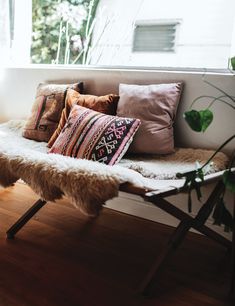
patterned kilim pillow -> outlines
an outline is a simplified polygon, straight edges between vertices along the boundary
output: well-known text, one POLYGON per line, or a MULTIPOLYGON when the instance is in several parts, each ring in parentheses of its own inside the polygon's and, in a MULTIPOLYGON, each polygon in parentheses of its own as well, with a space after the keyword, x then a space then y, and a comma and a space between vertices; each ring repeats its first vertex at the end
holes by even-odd
POLYGON ((87 159, 101 162, 109 165, 113 165, 121 159, 127 150, 140 124, 140 120, 138 119, 118 117, 109 115, 106 115, 78 105, 74 105, 71 111, 66 124, 48 153, 55 153, 77 158, 87 159))
POLYGON ((104 96, 86 95, 81 94, 78 92, 72 89, 68 89, 67 91, 65 103, 65 107, 62 112, 59 123, 57 128, 50 139, 48 143, 48 147, 52 147, 52 146, 66 123, 70 113, 72 106, 75 104, 106 114, 110 115, 114 115, 116 114, 117 104, 119 99, 119 95, 109 94, 104 96))

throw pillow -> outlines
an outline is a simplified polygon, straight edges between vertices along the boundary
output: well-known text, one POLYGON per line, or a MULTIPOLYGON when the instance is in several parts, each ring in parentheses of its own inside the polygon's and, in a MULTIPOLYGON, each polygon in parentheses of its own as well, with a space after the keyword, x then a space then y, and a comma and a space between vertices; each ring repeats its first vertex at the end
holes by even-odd
POLYGON ((173 125, 182 89, 182 83, 172 83, 168 84, 144 85, 136 85, 120 84, 119 89, 119 93, 120 97, 117 110, 117 115, 137 118, 141 120, 141 125, 135 137, 135 138, 128 151, 134 153, 165 154, 174 152, 174 144, 173 125))
POLYGON ((103 114, 81 106, 74 105, 71 111, 68 119, 63 129, 52 147, 49 151, 49 153, 55 153, 77 158, 87 159, 104 163, 109 165, 113 165, 119 161, 125 153, 129 146, 140 124, 140 120, 131 118, 124 118, 103 114))
POLYGON ((72 106, 75 104, 92 109, 99 112, 111 115, 115 115, 116 114, 117 104, 119 99, 119 95, 110 94, 103 96, 87 95, 83 95, 77 92, 72 89, 68 89, 65 102, 65 107, 62 112, 58 127, 57 128, 50 139, 48 143, 48 147, 52 146, 59 135, 65 124, 69 116, 72 106))
POLYGON ((39 141, 43 141, 48 142, 58 125, 61 115, 63 109, 65 104, 65 100, 66 92, 68 88, 72 88, 79 92, 83 92, 83 82, 73 84, 39 84, 37 89, 35 101, 31 110, 31 114, 28 119, 24 128, 23 137, 39 141))

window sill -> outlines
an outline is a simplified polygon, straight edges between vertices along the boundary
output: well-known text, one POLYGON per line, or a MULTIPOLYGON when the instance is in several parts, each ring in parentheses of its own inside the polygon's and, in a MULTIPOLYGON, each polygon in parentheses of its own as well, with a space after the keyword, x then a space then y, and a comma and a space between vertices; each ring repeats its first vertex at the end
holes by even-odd
POLYGON ((8 65, 3 68, 16 69, 40 69, 67 70, 95 70, 99 71, 100 70, 105 71, 103 70, 111 71, 109 70, 118 71, 140 71, 147 72, 147 71, 154 72, 152 71, 161 72, 181 73, 206 74, 235 75, 235 70, 227 69, 205 68, 195 68, 173 67, 155 67, 133 66, 103 66, 81 65, 65 65, 43 64, 38 64, 18 65, 8 65))

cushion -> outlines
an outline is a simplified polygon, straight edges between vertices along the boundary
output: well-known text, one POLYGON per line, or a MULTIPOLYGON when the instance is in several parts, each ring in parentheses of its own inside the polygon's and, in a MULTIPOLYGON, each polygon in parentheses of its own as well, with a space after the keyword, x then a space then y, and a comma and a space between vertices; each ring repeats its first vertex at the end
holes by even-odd
POLYGON ((28 119, 23 132, 23 136, 26 138, 35 140, 48 142, 58 125, 61 115, 61 113, 64 107, 65 101, 66 92, 68 88, 72 88, 77 91, 83 91, 83 82, 73 84, 39 84, 37 89, 35 101, 32 107, 31 114, 28 119))
POLYGON ((51 147, 54 143, 64 126, 69 116, 72 106, 75 104, 92 109, 99 112, 111 115, 115 115, 116 114, 117 104, 119 99, 119 95, 109 94, 104 96, 86 95, 81 94, 77 92, 72 89, 68 89, 65 102, 65 107, 62 112, 58 127, 57 128, 50 139, 48 143, 48 147, 51 147))
POLYGON ((49 153, 55 153, 77 158, 87 159, 104 163, 109 165, 113 165, 119 161, 125 153, 129 146, 140 124, 140 120, 131 118, 125 118, 108 115, 106 115, 78 105, 74 105, 71 111, 68 119, 63 129, 52 147, 49 151, 49 153))
POLYGON ((119 93, 120 97, 117 110, 117 115, 137 118, 141 120, 141 125, 128 151, 135 153, 166 154, 174 152, 174 144, 173 125, 182 88, 182 83, 172 83, 168 84, 142 85, 136 85, 120 84, 119 89, 119 93))

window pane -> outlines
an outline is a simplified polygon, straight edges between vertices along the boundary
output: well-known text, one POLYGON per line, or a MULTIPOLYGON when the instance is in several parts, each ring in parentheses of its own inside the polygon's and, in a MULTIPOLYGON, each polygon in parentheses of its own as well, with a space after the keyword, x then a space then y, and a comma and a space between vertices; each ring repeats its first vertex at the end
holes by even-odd
POLYGON ((10 43, 10 29, 9 10, 9 5, 8 1, 4 0, 0 0, 0 64, 4 63, 5 60, 6 62, 7 54, 9 53, 10 43))
MULTIPOLYGON (((207 68, 227 68, 229 58, 235 55, 235 0, 133 0, 129 1, 123 0, 17 0, 11 0, 15 5, 14 23, 10 23, 9 19, 4 18, 5 26, 0 21, 0 26, 5 32, 0 38, 9 44, 9 40, 13 38, 12 57, 15 61, 21 61, 42 64, 77 64, 115 66, 207 68), (12 29, 14 24, 14 34, 12 29)), ((9 2, 8 0, 0 0, 3 4, 9 2)))
POLYGON ((33 32, 31 52, 32 62, 35 63, 73 64, 83 64, 87 63, 88 53, 92 43, 92 37, 94 25, 94 21, 97 7, 99 0, 60 0, 40 0, 42 1, 33 0, 33 32))
MULTIPOLYGON (((232 46, 232 38, 235 34, 234 30, 235 24, 235 1, 233 0, 168 0, 140 0, 126 1, 122 0, 116 1, 101 0, 99 5, 107 8, 109 23, 97 44, 91 60, 91 64, 110 65, 143 66, 150 67, 181 67, 204 68, 227 68, 229 57, 235 54, 234 46, 232 46), (173 20, 178 21, 174 39, 174 46, 168 46, 173 48, 174 52, 163 52, 148 50, 141 50, 144 52, 135 52, 135 25, 162 24, 170 24, 173 20)), ((99 35, 104 27, 105 21, 104 15, 97 24, 94 37, 99 35)), ((145 40, 149 38, 143 34, 142 45, 147 44, 145 40)), ((163 48, 164 40, 159 41, 160 48, 163 48)), ((155 32, 155 38, 160 36, 155 32)), ((164 38, 167 39, 167 33, 164 38)))

